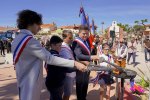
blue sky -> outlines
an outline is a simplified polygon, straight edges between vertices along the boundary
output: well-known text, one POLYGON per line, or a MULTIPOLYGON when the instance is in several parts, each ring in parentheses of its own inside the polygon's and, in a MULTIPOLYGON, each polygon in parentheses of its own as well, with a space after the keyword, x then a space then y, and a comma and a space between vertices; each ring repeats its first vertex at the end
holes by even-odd
POLYGON ((99 28, 100 30, 101 26, 101 22, 104 21, 105 23, 104 27, 106 28, 108 26, 112 24, 110 23, 114 20, 121 23, 133 25, 135 20, 148 19, 150 24, 150 0, 1 0, 0 5, 0 26, 15 26, 16 24, 17 12, 24 9, 30 9, 38 12, 42 14, 43 16, 43 22, 46 23, 50 23, 55 22, 58 26, 67 25, 80 24, 81 20, 78 15, 79 15, 79 9, 81 5, 81 1, 86 13, 89 15, 90 19, 94 19, 96 24, 99 28))

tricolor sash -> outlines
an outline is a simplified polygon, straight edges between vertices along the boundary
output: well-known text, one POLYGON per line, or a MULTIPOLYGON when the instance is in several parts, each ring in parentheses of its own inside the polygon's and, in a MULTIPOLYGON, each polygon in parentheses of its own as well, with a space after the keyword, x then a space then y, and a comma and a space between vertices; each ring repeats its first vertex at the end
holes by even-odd
POLYGON ((121 51, 121 54, 123 54, 126 48, 126 46, 124 44, 121 51))
POLYGON ((102 51, 102 46, 100 44, 98 47, 98 52, 101 56, 103 52, 102 51))
POLYGON ((89 44, 85 44, 81 39, 77 38, 73 41, 76 41, 79 45, 83 47, 88 54, 89 56, 91 54, 90 51, 89 47, 87 45, 89 44))
POLYGON ((17 46, 14 52, 13 57, 13 63, 16 64, 18 62, 19 58, 27 43, 33 36, 31 35, 26 35, 26 36, 22 38, 22 39, 17 46))
POLYGON ((111 57, 112 59, 111 55, 108 55, 108 62, 111 62, 111 57))
POLYGON ((62 44, 61 48, 65 48, 69 53, 69 55, 72 59, 73 61, 74 58, 73 53, 70 47, 63 45, 62 44))
POLYGON ((97 76, 89 81, 94 84, 94 87, 96 85, 103 74, 102 72, 97 72, 97 76))

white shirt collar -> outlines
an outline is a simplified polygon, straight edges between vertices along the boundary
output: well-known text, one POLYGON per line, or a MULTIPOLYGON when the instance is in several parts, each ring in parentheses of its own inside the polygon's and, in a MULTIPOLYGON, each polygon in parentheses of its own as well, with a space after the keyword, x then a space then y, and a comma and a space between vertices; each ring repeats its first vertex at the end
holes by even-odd
POLYGON ((70 46, 66 43, 64 42, 61 44, 69 47, 70 46))
POLYGON ((33 36, 33 34, 30 30, 24 29, 22 29, 21 28, 20 33, 23 33, 28 34, 33 36))

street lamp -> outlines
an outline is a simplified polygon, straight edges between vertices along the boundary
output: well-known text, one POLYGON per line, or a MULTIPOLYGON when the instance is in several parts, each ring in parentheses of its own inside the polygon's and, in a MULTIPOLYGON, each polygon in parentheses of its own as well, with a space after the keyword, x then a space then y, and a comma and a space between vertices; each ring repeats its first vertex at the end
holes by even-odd
POLYGON ((102 35, 103 33, 103 28, 104 22, 101 22, 102 26, 102 35))

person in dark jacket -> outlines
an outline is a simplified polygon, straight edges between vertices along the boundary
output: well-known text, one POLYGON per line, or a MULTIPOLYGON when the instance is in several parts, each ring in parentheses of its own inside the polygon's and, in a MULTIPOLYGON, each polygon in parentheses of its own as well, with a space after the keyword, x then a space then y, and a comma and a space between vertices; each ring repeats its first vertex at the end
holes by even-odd
MULTIPOLYGON (((93 60, 97 60, 99 59, 97 55, 91 55, 91 50, 90 45, 88 39, 89 35, 89 31, 88 27, 84 26, 80 26, 79 32, 78 36, 79 35, 73 42, 72 46, 75 57, 76 60, 82 62, 84 61, 89 62, 85 64, 89 64, 88 63, 93 60)), ((86 72, 76 71, 76 88, 77 100, 86 100, 87 91, 88 87, 89 76, 90 72, 86 72)))
POLYGON ((4 41, 0 40, 0 50, 1 48, 0 52, 1 50, 1 55, 4 55, 5 57, 5 50, 4 41))
POLYGON ((7 53, 11 53, 11 40, 8 40, 6 45, 7 49, 7 53))
MULTIPOLYGON (((57 69, 55 65, 47 65, 47 73, 46 82, 46 86, 50 94, 50 100, 62 100, 63 89, 65 77, 66 77, 66 73, 68 72, 72 72, 73 70, 74 69, 63 67, 59 67, 58 65, 57 69)), ((61 49, 61 47, 63 40, 58 36, 52 36, 50 40, 50 48, 51 46, 50 52, 52 55, 57 56, 59 57, 59 53, 61 49)))

